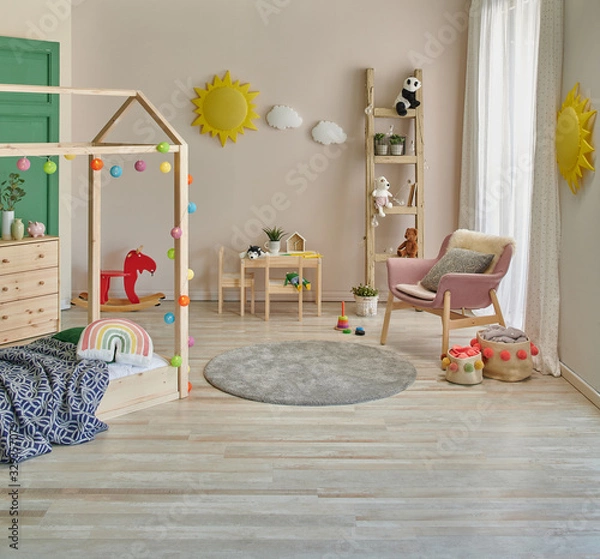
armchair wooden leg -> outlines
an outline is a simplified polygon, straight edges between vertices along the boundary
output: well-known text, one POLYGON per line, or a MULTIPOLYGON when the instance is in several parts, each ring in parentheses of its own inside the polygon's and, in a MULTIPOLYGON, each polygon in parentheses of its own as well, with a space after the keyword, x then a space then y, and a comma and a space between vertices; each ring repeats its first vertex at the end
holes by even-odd
POLYGON ((451 294, 449 290, 444 293, 444 304, 442 318, 442 325, 443 329, 442 336, 442 347, 441 354, 447 354, 449 347, 450 313, 451 315, 451 294))
POLYGON ((385 345, 387 340, 387 336, 388 332, 390 319, 394 304, 394 296, 391 290, 388 294, 388 298, 386 308, 382 330, 380 340, 380 345, 385 345))
POLYGON ((218 314, 222 314, 223 302, 223 289, 221 285, 219 285, 218 294, 218 314))
POLYGON ((251 309, 251 314, 255 315, 255 288, 254 281, 252 281, 251 288, 251 304, 250 311, 251 309))
POLYGON ((500 305, 497 296, 495 289, 490 289, 490 296, 498 322, 501 326, 506 326, 500 305))

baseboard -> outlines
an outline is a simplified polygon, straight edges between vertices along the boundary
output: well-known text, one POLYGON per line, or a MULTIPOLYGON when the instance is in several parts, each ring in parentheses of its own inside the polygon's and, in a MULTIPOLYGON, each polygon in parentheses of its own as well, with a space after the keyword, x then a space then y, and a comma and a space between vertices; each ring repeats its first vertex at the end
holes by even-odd
POLYGON ((577 374, 560 361, 561 374, 570 384, 580 392, 597 407, 600 408, 600 393, 597 391, 577 374))

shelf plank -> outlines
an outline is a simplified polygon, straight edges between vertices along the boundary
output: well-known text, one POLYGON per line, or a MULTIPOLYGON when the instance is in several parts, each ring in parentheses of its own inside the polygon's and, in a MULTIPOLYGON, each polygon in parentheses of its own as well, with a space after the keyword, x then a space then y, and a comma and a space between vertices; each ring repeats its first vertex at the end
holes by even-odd
POLYGON ((408 119, 415 118, 416 114, 416 109, 408 109, 407 115, 403 116, 398 115, 395 108, 374 108, 373 113, 375 117, 387 118, 408 119))
POLYGON ((394 156, 389 155, 387 156, 374 156, 374 162, 377 164, 417 164, 418 160, 416 155, 412 155, 394 156))
POLYGON ((391 215, 417 215, 417 210, 416 206, 398 206, 400 205, 389 208, 385 208, 384 213, 391 215))

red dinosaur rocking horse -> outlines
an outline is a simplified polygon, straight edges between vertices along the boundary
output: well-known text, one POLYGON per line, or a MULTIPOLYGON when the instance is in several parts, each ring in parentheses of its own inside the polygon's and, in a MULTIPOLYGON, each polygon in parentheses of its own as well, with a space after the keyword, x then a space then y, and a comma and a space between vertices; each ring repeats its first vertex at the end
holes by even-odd
MULTIPOLYGON (((125 258, 123 270, 101 270, 100 297, 100 311, 112 311, 116 312, 133 311, 160 305, 160 301, 166 297, 163 293, 157 293, 139 298, 135 291, 138 274, 148 270, 152 276, 156 270, 156 264, 154 260, 142 252, 143 246, 128 252, 125 258), (123 277, 124 287, 127 299, 121 299, 109 298, 110 280, 114 277, 123 277)), ((80 294, 78 298, 71 300, 75 305, 87 308, 88 294, 84 292, 80 294)))

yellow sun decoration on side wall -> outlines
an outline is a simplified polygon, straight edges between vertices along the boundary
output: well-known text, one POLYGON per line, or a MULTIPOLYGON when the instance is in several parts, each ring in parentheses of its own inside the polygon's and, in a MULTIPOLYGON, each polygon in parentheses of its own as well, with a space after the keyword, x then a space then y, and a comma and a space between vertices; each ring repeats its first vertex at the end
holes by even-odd
POLYGON ((568 183, 572 192, 576 194, 580 187, 579 180, 582 176, 582 168, 594 171, 594 167, 587 157, 594 149, 590 143, 591 131, 590 125, 592 121, 591 117, 597 112, 593 110, 587 110, 589 99, 582 100, 578 92, 579 84, 578 82, 567 95, 558 114, 556 132, 556 152, 560 173, 568 183))
POLYGON ((213 138, 218 134, 222 147, 230 139, 235 143, 237 139, 237 133, 244 134, 244 128, 258 130, 252 120, 260 117, 254 111, 255 105, 251 102, 260 92, 249 92, 250 84, 240 85, 239 80, 233 83, 228 70, 223 79, 222 81, 216 74, 212 84, 206 83, 206 89, 194 88, 199 97, 191 100, 198 108, 193 111, 199 115, 193 122, 192 126, 199 125, 201 134, 210 133, 213 138))

